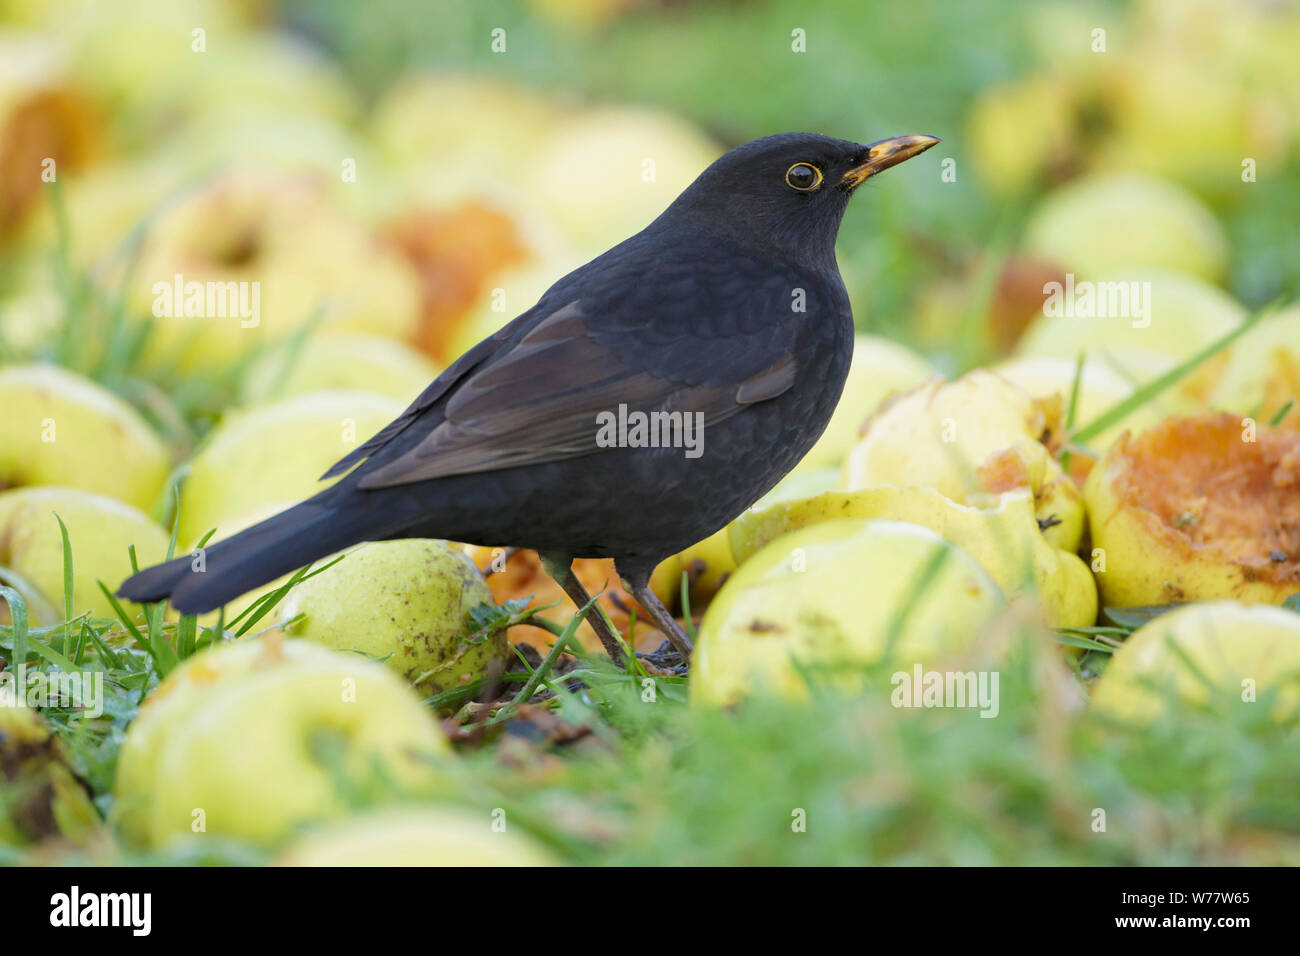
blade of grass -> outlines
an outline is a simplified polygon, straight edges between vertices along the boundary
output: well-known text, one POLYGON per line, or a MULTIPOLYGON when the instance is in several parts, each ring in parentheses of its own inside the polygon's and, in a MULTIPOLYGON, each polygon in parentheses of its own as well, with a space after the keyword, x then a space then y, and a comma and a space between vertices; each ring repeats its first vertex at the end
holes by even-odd
POLYGON ((11 623, 13 652, 11 666, 16 667, 25 662, 27 653, 28 629, 28 616, 26 604, 21 595, 13 588, 0 584, 0 598, 4 599, 9 609, 11 623))
POLYGON ((70 627, 70 622, 73 616, 73 559, 69 536, 66 525, 56 511, 54 515, 60 527, 62 546, 64 608, 64 633, 58 651, 65 651, 71 640, 70 627))
POLYGON ((1162 375, 1136 389, 1132 395, 1113 406, 1091 422, 1070 435, 1071 442, 1085 442, 1117 424, 1133 412, 1158 396, 1180 380, 1230 346, 1278 307, 1276 302, 1259 310, 1231 331, 1162 375))

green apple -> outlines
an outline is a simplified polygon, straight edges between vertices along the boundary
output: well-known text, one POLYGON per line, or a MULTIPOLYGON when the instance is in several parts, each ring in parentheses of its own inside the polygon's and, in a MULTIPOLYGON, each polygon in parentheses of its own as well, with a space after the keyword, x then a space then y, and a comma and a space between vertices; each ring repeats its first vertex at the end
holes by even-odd
POLYGON ((298 347, 288 344, 264 353, 250 365, 242 381, 241 398, 246 405, 253 405, 314 391, 340 389, 371 390, 408 404, 435 379, 440 369, 421 353, 392 339, 367 334, 338 332, 311 336, 298 347))
MULTIPOLYGON (((280 843, 303 823, 343 816, 349 808, 348 794, 429 789, 439 779, 432 763, 450 749, 432 716, 390 670, 365 658, 291 641, 279 650, 282 659, 250 663, 242 656, 230 673, 199 680, 179 669, 155 693, 174 681, 167 708, 151 721, 160 737, 140 743, 141 764, 118 778, 119 798, 132 802, 153 847, 190 833, 221 835, 262 844, 280 843)), ((218 656, 234 652, 222 647, 200 653, 195 669, 224 667, 218 656)))
POLYGON ((474 813, 464 809, 443 807, 417 808, 386 808, 334 823, 321 825, 290 846, 278 860, 279 865, 299 867, 377 867, 554 866, 559 862, 534 841, 511 830, 495 828, 497 818, 487 813, 474 813))
POLYGON ((30 485, 54 485, 82 489, 117 498, 140 509, 149 509, 162 488, 170 470, 170 456, 162 441, 130 405, 98 384, 54 365, 17 365, 0 368, 0 404, 6 411, 0 422, 0 488, 30 485))
POLYGON ((299 502, 325 487, 317 480, 334 463, 397 416, 405 408, 401 402, 373 392, 337 390, 309 392, 265 406, 229 414, 209 436, 192 461, 182 488, 180 541, 196 541, 211 528, 273 502, 299 502))
MULTIPOLYGON (((79 490, 53 487, 19 488, 0 494, 0 580, 14 573, 40 596, 45 611, 37 615, 40 624, 51 624, 63 619, 64 593, 62 537, 58 522, 61 517, 67 529, 73 557, 73 615, 89 610, 96 617, 115 617, 115 613, 97 585, 100 580, 111 589, 133 572, 128 547, 134 545, 140 568, 164 559, 169 539, 163 529, 134 507, 111 498, 79 490), (55 618, 45 620, 52 610, 55 618)), ((139 608, 127 602, 122 605, 129 615, 139 608)))
POLYGON ((411 539, 369 543, 349 552, 343 560, 295 586, 277 608, 276 616, 285 623, 285 634, 338 649, 360 651, 383 660, 423 693, 436 694, 484 676, 493 663, 503 663, 508 653, 504 631, 472 644, 466 615, 479 604, 493 604, 492 592, 472 561, 463 552, 440 540, 411 539))
POLYGON ((1211 211, 1191 193, 1170 182, 1134 174, 1102 174, 1075 181, 1054 192, 1037 207, 1025 228, 1024 251, 1055 263, 1078 278, 1094 280, 1111 277, 1115 273, 1158 269, 1181 273, 1210 282, 1222 281, 1228 267, 1228 245, 1223 231, 1211 211))
POLYGON ((1167 707, 1166 690, 1189 704, 1205 704, 1211 700, 1211 687, 1217 688, 1223 702, 1231 699, 1243 706, 1255 706, 1272 693, 1272 715, 1278 720, 1293 721, 1300 712, 1300 614, 1283 608, 1227 601, 1194 603, 1160 615, 1134 632, 1110 660, 1093 693, 1092 710, 1096 713, 1137 722, 1151 722, 1167 707))
POLYGON ((725 706, 762 691, 800 699, 808 690, 805 673, 816 670, 815 678, 850 689, 861 685, 864 668, 884 660, 903 671, 972 649, 1005 602, 996 584, 971 556, 926 527, 901 522, 835 518, 777 538, 748 560, 730 577, 705 614, 692 667, 690 690, 692 703, 725 706))
POLYGON ((844 389, 834 413, 824 432, 813 447, 796 466, 796 470, 809 470, 840 465, 850 449, 856 444, 863 423, 887 397, 896 393, 909 391, 939 374, 933 366, 912 350, 882 338, 869 335, 858 335, 855 339, 852 362, 844 389))

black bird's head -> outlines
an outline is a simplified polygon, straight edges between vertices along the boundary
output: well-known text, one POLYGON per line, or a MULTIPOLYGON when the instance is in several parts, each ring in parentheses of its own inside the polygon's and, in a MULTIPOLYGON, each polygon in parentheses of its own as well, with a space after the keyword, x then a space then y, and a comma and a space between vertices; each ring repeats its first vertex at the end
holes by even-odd
POLYGON ((903 135, 864 145, 810 133, 787 133, 760 138, 730 150, 708 167, 666 211, 663 218, 676 222, 689 219, 696 228, 717 232, 747 247, 795 261, 833 261, 835 237, 849 200, 856 188, 872 176, 917 155, 941 141, 929 135, 903 135))

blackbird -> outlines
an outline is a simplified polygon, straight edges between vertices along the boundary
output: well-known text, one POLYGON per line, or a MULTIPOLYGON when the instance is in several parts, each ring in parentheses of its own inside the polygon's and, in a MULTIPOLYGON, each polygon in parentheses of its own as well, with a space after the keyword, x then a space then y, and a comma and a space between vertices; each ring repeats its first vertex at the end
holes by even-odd
MULTIPOLYGON (((833 413, 849 368, 855 331, 849 299, 836 262, 834 244, 849 198, 865 180, 939 143, 936 137, 909 134, 864 145, 807 133, 788 133, 747 142, 720 157, 642 231, 555 282, 532 307, 460 357, 389 424, 333 466, 322 478, 345 477, 307 500, 206 549, 204 563, 183 557, 141 571, 123 582, 118 595, 140 603, 169 599, 179 613, 205 613, 264 583, 358 542, 413 537, 531 548, 580 608, 590 600, 569 566, 578 557, 611 557, 628 589, 685 658, 691 642, 647 585, 659 562, 715 532, 774 486, 812 447, 833 413)), ((587 617, 614 659, 622 654, 608 623, 593 604, 587 617)))

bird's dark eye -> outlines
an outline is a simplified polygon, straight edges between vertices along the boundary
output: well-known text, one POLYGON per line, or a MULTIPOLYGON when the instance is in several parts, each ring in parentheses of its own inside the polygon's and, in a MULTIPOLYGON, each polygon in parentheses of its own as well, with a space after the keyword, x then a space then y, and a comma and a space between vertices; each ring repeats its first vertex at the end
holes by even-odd
POLYGON ((807 163, 796 163, 787 170, 785 179, 788 185, 795 190, 806 192, 816 189, 822 183, 822 172, 816 167, 807 163))

